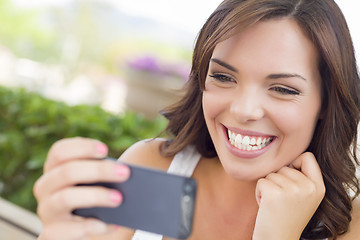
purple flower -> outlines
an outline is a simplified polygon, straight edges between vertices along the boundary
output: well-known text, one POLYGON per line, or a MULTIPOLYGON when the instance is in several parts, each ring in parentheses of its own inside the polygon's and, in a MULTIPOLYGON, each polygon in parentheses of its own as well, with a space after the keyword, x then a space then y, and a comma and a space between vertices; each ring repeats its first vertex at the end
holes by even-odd
POLYGON ((137 71, 142 71, 165 76, 173 76, 178 77, 186 81, 188 80, 189 72, 190 72, 190 68, 189 64, 182 63, 162 64, 154 57, 152 56, 144 56, 128 62, 129 67, 137 71))
POLYGON ((129 66, 135 70, 143 71, 147 71, 157 73, 162 73, 161 67, 155 58, 151 56, 146 56, 144 57, 138 58, 134 60, 129 62, 129 66))

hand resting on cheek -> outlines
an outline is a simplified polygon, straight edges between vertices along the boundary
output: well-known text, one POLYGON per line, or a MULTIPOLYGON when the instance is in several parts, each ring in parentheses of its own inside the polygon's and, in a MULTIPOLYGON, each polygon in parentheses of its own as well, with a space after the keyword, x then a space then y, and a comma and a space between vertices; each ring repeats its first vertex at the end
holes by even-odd
POLYGON ((325 188, 321 172, 313 153, 306 152, 299 156, 295 161, 290 164, 290 167, 284 167, 275 173, 271 173, 267 176, 258 180, 256 191, 256 197, 259 207, 254 231, 253 240, 272 239, 300 239, 301 234, 307 224, 315 212, 322 200, 325 194, 325 188))

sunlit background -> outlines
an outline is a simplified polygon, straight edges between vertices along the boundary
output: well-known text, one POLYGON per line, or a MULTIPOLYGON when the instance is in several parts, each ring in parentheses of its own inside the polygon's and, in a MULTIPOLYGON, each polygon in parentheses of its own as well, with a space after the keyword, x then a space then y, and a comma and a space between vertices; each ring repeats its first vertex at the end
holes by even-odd
POLYGON ((190 68, 191 53, 196 35, 207 16, 217 5, 218 1, 197 2, 185 1, 110 1, 88 0, 56 1, 0 0, 1 5, 0 12, 0 83, 5 86, 12 87, 21 86, 55 100, 64 101, 71 105, 84 104, 99 104, 108 111, 115 113, 121 113, 128 108, 139 112, 153 119, 159 109, 176 100, 179 96, 169 90, 180 88, 186 79, 190 68))
MULTIPOLYGON (((99 104, 108 111, 121 114, 127 107, 153 117, 157 110, 177 98, 176 94, 169 94, 169 89, 175 89, 182 85, 190 69, 191 54, 197 33, 209 15, 221 1, 217 0, 152 0, 30 0, 0 0, 0 84, 9 87, 21 86, 49 98, 62 101, 72 105, 81 104, 99 104), (153 87, 158 84, 161 89, 155 94, 164 98, 154 99, 151 105, 156 109, 150 109, 148 99, 153 97, 144 93, 148 90, 139 90, 139 86, 149 85, 153 87), (146 98, 145 103, 139 98, 146 98)), ((360 8, 360 2, 351 0, 338 1, 348 21, 359 60, 360 44, 360 29, 355 26, 360 20, 356 10, 360 8)))

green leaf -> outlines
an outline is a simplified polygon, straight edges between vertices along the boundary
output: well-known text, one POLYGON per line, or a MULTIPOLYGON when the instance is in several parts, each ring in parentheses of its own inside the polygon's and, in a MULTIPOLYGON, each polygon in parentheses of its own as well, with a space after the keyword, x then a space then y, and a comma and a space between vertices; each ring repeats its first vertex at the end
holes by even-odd
POLYGON ((157 136, 166 125, 167 121, 163 118, 150 121, 134 113, 128 112, 120 116, 108 113, 103 110, 98 106, 89 106, 85 105, 73 107, 68 106, 63 103, 46 99, 36 94, 27 92, 23 89, 8 89, 0 86, 0 186, 1 184, 0 195, 16 204, 35 212, 36 208, 36 202, 32 194, 32 186, 42 173, 42 169, 49 149, 54 142, 62 138, 80 136, 98 139, 108 144, 110 151, 109 156, 118 157, 130 146, 137 141, 157 136))

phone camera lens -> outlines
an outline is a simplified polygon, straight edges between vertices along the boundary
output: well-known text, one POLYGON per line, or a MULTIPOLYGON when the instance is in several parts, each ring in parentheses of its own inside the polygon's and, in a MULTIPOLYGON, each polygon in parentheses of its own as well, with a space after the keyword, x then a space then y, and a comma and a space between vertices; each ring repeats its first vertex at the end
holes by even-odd
POLYGON ((187 193, 191 193, 193 190, 193 186, 189 184, 186 184, 184 187, 184 192, 187 193))

